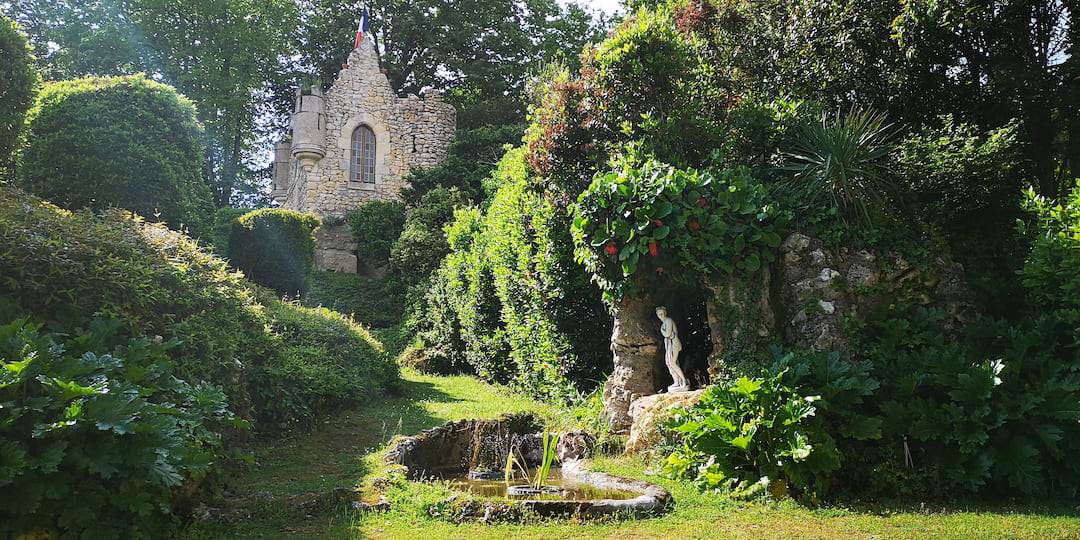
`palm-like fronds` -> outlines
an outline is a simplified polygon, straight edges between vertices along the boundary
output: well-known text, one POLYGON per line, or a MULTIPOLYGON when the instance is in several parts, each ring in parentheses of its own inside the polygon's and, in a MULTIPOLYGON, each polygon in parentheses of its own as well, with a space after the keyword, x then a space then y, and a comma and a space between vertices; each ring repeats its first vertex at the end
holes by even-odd
POLYGON ((791 194, 800 198, 808 205, 830 204, 839 209, 851 212, 866 225, 872 227, 872 210, 883 211, 892 186, 885 173, 885 158, 894 148, 889 142, 895 132, 882 114, 863 109, 854 109, 841 119, 839 114, 831 121, 824 113, 818 122, 806 125, 796 134, 793 152, 784 153, 790 161, 783 168, 797 173, 783 185, 791 194))

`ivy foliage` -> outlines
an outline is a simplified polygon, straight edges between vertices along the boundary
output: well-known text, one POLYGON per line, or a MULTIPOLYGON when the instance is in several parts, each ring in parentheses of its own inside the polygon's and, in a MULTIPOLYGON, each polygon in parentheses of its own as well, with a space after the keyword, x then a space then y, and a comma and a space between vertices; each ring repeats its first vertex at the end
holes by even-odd
POLYGON ((274 208, 256 210, 245 214, 232 222, 228 250, 230 262, 254 282, 274 290, 280 295, 296 295, 307 291, 315 261, 315 239, 313 235, 320 222, 315 216, 294 211, 274 208))
POLYGON ((120 207, 150 219, 164 221, 177 231, 184 226, 197 236, 208 232, 213 207, 210 189, 203 179, 204 153, 203 131, 197 120, 194 105, 172 88, 138 75, 111 78, 88 78, 47 84, 27 119, 27 142, 19 171, 19 185, 37 195, 68 209, 120 207))
POLYGON ((774 250, 779 246, 786 217, 772 201, 766 186, 751 177, 747 168, 711 170, 680 169, 632 154, 612 160, 610 172, 598 174, 573 207, 572 233, 575 243, 575 257, 589 270, 604 292, 604 299, 611 304, 624 295, 639 296, 643 291, 654 290, 665 280, 672 279, 692 285, 708 282, 711 276, 722 273, 755 272, 774 258, 774 250))
POLYGON ((530 184, 524 149, 513 150, 503 158, 492 179, 500 186, 485 213, 477 209, 460 209, 446 231, 451 251, 436 274, 423 311, 423 317, 415 322, 431 355, 444 357, 449 366, 469 365, 485 380, 512 385, 531 395, 550 401, 571 398, 598 378, 599 371, 606 362, 607 317, 578 266, 574 266, 565 232, 569 227, 568 218, 530 184))
POLYGON ((12 153, 17 148, 25 117, 33 102, 37 90, 38 76, 33 67, 33 61, 27 39, 21 32, 19 26, 4 14, 0 12, 0 175, 7 169, 12 169, 12 153))
POLYGON ((176 377, 168 351, 179 343, 175 340, 160 342, 133 336, 123 320, 90 318, 85 326, 54 333, 29 317, 10 296, 0 298, 0 530, 1 535, 12 538, 42 531, 57 531, 65 537, 98 538, 135 538, 162 535, 178 523, 171 506, 186 502, 174 499, 174 490, 185 483, 198 485, 228 454, 222 445, 221 429, 247 427, 228 410, 223 388, 204 382, 190 383, 176 377))

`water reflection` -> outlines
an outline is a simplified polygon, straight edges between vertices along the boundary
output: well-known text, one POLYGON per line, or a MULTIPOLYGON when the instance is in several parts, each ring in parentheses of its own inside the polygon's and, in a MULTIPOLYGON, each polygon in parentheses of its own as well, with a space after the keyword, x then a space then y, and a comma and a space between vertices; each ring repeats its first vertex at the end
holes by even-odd
MULTIPOLYGON (((609 499, 620 500, 636 498, 640 494, 628 491, 603 489, 577 481, 572 478, 563 478, 560 469, 552 469, 545 484, 561 488, 561 492, 550 494, 528 494, 520 496, 507 496, 508 483, 501 479, 472 479, 465 473, 457 475, 447 475, 442 478, 453 489, 468 492, 478 496, 515 499, 544 500, 557 500, 580 501, 602 499, 609 499)), ((525 484, 529 482, 518 475, 509 482, 510 486, 525 484)), ((535 474, 535 470, 529 470, 530 476, 535 474)))

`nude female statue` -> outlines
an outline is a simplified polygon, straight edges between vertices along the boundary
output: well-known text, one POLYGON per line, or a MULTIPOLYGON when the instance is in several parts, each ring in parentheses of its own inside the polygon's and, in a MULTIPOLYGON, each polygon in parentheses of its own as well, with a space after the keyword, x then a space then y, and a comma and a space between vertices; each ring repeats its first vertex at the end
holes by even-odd
POLYGON ((665 363, 674 381, 672 385, 667 388, 669 392, 687 391, 690 387, 678 363, 678 356, 682 349, 682 345, 678 335, 677 327, 674 320, 668 316, 666 308, 662 306, 658 306, 655 311, 661 323, 661 334, 664 338, 665 350, 665 363))

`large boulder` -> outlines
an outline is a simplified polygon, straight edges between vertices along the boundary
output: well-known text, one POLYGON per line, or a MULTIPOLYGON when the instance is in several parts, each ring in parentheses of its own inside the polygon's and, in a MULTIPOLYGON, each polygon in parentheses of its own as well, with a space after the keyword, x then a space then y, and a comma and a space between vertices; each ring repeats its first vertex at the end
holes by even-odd
POLYGON ((695 390, 695 391, 658 394, 638 398, 631 403, 629 410, 629 415, 632 419, 629 437, 626 444, 626 453, 634 454, 644 452, 661 443, 663 437, 659 428, 662 422, 672 416, 673 409, 683 409, 688 408, 698 402, 706 389, 695 390))

